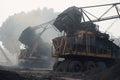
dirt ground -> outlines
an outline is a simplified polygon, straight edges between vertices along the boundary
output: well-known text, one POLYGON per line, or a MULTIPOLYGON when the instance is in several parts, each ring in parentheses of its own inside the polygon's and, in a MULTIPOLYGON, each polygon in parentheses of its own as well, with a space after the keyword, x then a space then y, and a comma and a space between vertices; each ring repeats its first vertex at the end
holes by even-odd
POLYGON ((54 72, 51 70, 30 70, 24 69, 26 70, 20 69, 12 69, 14 68, 10 69, 10 68, 8 69, 1 67, 0 74, 0 80, 120 80, 120 64, 118 64, 108 69, 96 69, 89 71, 76 73, 72 73, 66 72, 68 73, 58 72, 54 72))

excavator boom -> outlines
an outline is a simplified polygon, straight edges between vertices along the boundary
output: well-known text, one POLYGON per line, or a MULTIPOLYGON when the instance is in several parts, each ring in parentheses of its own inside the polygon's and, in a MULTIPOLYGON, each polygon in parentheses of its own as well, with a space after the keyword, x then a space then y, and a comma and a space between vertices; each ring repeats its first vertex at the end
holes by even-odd
MULTIPOLYGON (((84 22, 96 22, 107 20, 118 18, 120 18, 120 9, 117 7, 120 6, 120 3, 112 3, 110 4, 98 5, 92 6, 80 7, 79 9, 83 16, 82 15, 83 21, 84 22), (90 9, 95 8, 102 7, 100 8, 104 7, 105 7, 105 6, 110 8, 106 9, 103 13, 102 12, 100 16, 98 16, 98 17, 93 14, 89 11, 87 11, 88 7, 90 9), (109 11, 114 10, 114 12, 112 13, 109 11), (108 13, 112 15, 110 16, 107 15, 108 13), (90 16, 94 17, 94 19, 90 17, 90 16), (86 21, 85 16, 87 19, 87 21, 86 21), (105 17, 106 14, 107 16, 105 17)), ((97 11, 96 10, 96 12, 97 12, 97 11)))

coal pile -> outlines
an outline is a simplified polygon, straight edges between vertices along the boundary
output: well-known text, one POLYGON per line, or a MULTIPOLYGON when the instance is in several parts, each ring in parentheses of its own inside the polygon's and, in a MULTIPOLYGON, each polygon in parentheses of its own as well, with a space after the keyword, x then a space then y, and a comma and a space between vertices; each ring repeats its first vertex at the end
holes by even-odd
POLYGON ((120 64, 118 64, 114 66, 109 69, 104 71, 105 72, 100 73, 102 74, 102 76, 101 80, 120 80, 120 64))
POLYGON ((120 80, 120 64, 116 64, 118 65, 115 65, 108 69, 97 69, 90 71, 86 72, 85 75, 86 75, 84 80, 120 80))
POLYGON ((11 80, 9 79, 14 80, 120 80, 120 64, 118 64, 108 69, 96 69, 84 72, 71 73, 69 72, 56 72, 49 70, 16 70, 12 71, 6 70, 0 70, 0 80, 11 80))
MULTIPOLYGON (((5 70, 0 70, 0 80, 49 80, 49 78, 42 78, 42 75, 45 73, 41 73, 37 71, 23 70, 15 70, 17 71, 13 70, 15 71, 5 70)), ((54 80, 55 80, 55 79, 54 78, 54 80)))
POLYGON ((67 72, 68 73, 60 72, 50 72, 46 74, 43 75, 42 78, 50 78, 45 80, 47 80, 52 79, 50 80, 55 80, 52 78, 60 78, 58 79, 54 79, 57 80, 61 79, 66 80, 120 80, 120 64, 116 64, 118 65, 115 65, 112 67, 108 69, 97 68, 89 71, 75 73, 71 73, 67 72))
POLYGON ((58 16, 53 24, 60 32, 64 31, 68 34, 70 34, 77 30, 79 25, 80 25, 81 20, 82 18, 82 14, 77 7, 73 6, 74 7, 71 7, 67 9, 64 11, 62 11, 64 12, 59 15, 58 16))
POLYGON ((26 79, 15 72, 8 71, 4 70, 0 70, 0 80, 11 80, 9 79, 14 80, 24 80, 26 79))

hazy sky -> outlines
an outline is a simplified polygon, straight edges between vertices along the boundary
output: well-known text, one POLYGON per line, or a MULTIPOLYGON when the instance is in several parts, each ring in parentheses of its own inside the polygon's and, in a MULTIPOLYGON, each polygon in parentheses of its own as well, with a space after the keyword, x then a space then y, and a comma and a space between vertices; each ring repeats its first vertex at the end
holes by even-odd
POLYGON ((104 4, 113 3, 120 2, 120 0, 0 0, 0 27, 2 24, 6 19, 6 17, 7 19, 9 15, 10 16, 16 13, 23 12, 21 11, 27 12, 32 10, 35 9, 39 8, 42 9, 43 7, 52 8, 56 11, 54 12, 59 12, 57 11, 61 12, 67 8, 71 6, 79 6, 77 7, 83 6, 96 5, 100 4, 104 4))

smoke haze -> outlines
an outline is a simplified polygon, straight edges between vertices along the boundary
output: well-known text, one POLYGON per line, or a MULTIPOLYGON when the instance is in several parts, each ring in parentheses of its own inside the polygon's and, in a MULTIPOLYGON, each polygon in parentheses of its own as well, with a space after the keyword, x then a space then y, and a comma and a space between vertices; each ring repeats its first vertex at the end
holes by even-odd
MULTIPOLYGON (((42 10, 40 9, 33 10, 29 12, 25 13, 26 12, 17 13, 8 17, 5 22, 4 22, 0 28, 0 41, 2 41, 2 45, 4 46, 3 50, 4 49, 6 54, 9 58, 13 64, 17 64, 18 60, 18 56, 20 52, 20 47, 21 43, 18 40, 18 39, 20 36, 23 30, 29 26, 34 26, 39 25, 43 23, 47 22, 55 18, 56 18, 59 13, 55 12, 54 11, 53 9, 43 8, 42 10)), ((1 58, 0 59, 4 60, 2 61, 0 61, 0 65, 8 64, 6 63, 6 58, 4 58, 2 57, 6 57, 1 53, 0 54, 2 58, 1 58), (1 63, 2 62, 4 63, 1 63)))
POLYGON ((27 13, 21 12, 22 13, 18 13, 8 17, 4 23, 3 23, 1 28, 0 29, 0 35, 1 35, 0 39, 2 42, 5 48, 6 48, 12 53, 18 53, 20 51, 19 48, 19 43, 18 39, 22 31, 29 26, 35 26, 46 22, 51 20, 52 19, 57 18, 55 17, 59 14, 53 11, 55 10, 51 9, 43 8, 42 10, 40 9, 34 10, 27 13))

